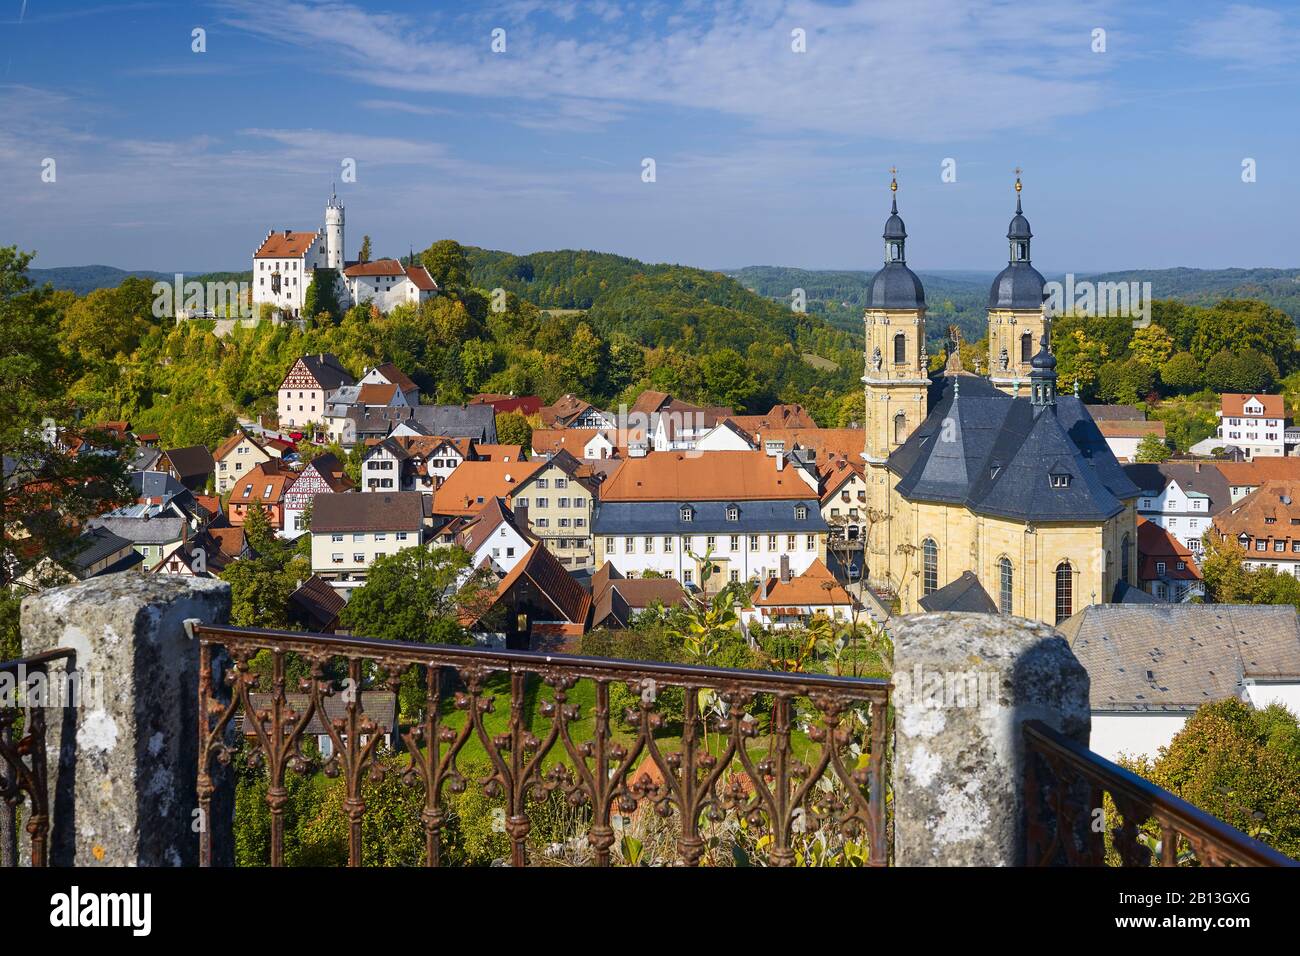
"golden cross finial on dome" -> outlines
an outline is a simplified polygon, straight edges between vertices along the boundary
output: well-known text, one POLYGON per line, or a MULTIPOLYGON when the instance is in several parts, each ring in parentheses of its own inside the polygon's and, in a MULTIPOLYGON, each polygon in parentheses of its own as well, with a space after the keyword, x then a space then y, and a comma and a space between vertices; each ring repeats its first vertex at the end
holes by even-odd
POLYGON ((896 178, 897 170, 896 166, 891 166, 890 170, 891 176, 891 192, 897 192, 898 186, 896 178))
POLYGON ((1015 185, 1015 189, 1018 194, 1022 188, 1020 176, 1023 171, 1020 167, 1016 167, 1015 172, 1016 178, 1015 185))

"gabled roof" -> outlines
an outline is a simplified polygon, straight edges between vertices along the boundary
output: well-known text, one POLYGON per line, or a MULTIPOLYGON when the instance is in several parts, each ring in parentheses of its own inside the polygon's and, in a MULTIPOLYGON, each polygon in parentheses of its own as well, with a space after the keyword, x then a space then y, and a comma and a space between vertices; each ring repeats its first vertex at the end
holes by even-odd
MULTIPOLYGON (((318 352, 301 356, 299 360, 323 390, 328 393, 344 385, 355 385, 355 379, 343 366, 339 359, 331 353, 318 352)), ((286 374, 286 379, 298 363, 295 362, 286 374)), ((281 388, 286 387, 282 379, 281 388)))
POLYGON ((899 476, 898 492, 908 499, 961 504, 973 512, 1030 521, 1099 521, 1123 511, 1123 501, 1136 496, 1140 490, 1129 480, 1079 399, 1058 396, 1055 406, 1039 410, 1026 398, 1009 397, 976 376, 937 377, 933 385, 930 415, 888 459, 888 468, 899 476), (1065 487, 1053 486, 1050 475, 1068 476, 1065 487))
POLYGON ((320 234, 316 232, 301 232, 285 230, 271 233, 255 253, 255 258, 300 258, 305 255, 320 234))
POLYGON ((1181 490, 1189 496, 1203 496, 1209 498, 1208 515, 1215 515, 1229 504, 1231 497, 1229 485, 1218 463, 1166 461, 1162 463, 1145 463, 1124 465, 1124 472, 1145 494, 1158 495, 1172 482, 1176 482, 1181 490))
POLYGON ((776 459, 760 451, 719 451, 693 455, 679 452, 654 452, 644 457, 626 459, 604 483, 601 490, 601 502, 638 501, 722 501, 815 499, 817 495, 791 466, 778 471, 776 459))
MULTIPOLYGON (((562 450, 572 453, 576 457, 583 457, 583 452, 588 443, 598 435, 603 433, 605 429, 579 428, 539 428, 532 432, 531 445, 533 452, 538 455, 547 455, 562 450)), ((610 438, 609 443, 613 447, 616 443, 610 438)))
POLYGON ((854 606, 855 600, 837 581, 819 557, 803 573, 784 582, 777 577, 771 577, 766 583, 766 596, 764 596, 764 585, 760 584, 753 593, 751 601, 755 607, 816 606, 854 606))
POLYGON ((855 477, 865 477, 865 464, 844 459, 840 459, 829 466, 823 474, 824 482, 823 490, 820 501, 823 505, 828 504, 841 489, 855 477))
POLYGON ((1300 539, 1300 480, 1267 480, 1234 505, 1220 512, 1214 519, 1214 527, 1221 534, 1234 539, 1243 532, 1256 539, 1293 540, 1300 539))
POLYGON ((340 493, 351 490, 354 486, 346 474, 345 467, 333 452, 325 452, 312 459, 285 489, 285 495, 293 493, 295 487, 304 477, 313 472, 330 487, 333 492, 340 493))
POLYGON ((593 598, 539 541, 500 582, 492 604, 480 614, 470 613, 462 622, 468 627, 472 627, 505 597, 522 579, 530 582, 539 594, 551 604, 560 618, 572 625, 585 625, 593 598))
POLYGON ((1300 479, 1300 457, 1263 456, 1250 461, 1233 462, 1223 461, 1214 462, 1211 466, 1218 469, 1229 486, 1239 487, 1246 486, 1258 486, 1269 479, 1295 480, 1300 479))
POLYGON ((568 422, 578 417, 595 406, 571 394, 566 394, 550 405, 541 407, 539 412, 543 426, 548 427, 561 427, 568 422))
POLYGON ((666 608, 681 606, 687 602, 687 594, 680 584, 673 578, 647 578, 625 579, 608 563, 593 577, 592 586, 593 604, 592 627, 626 627, 631 624, 634 614, 658 603, 666 608))
POLYGON ((418 386, 394 363, 388 362, 376 366, 372 371, 377 373, 387 381, 397 386, 402 392, 418 391, 418 386))
POLYGON ((865 430, 860 428, 834 428, 766 427, 750 432, 760 443, 780 441, 787 452, 798 447, 811 452, 810 461, 819 469, 824 468, 827 462, 842 458, 852 461, 861 461, 861 456, 865 448, 865 430))
POLYGON ((502 498, 494 497, 486 502, 473 518, 456 533, 455 542, 472 554, 495 534, 498 528, 505 525, 513 530, 528 543, 535 543, 538 539, 516 522, 515 515, 502 498))
POLYGON ((1285 400, 1283 395, 1276 395, 1225 393, 1221 395, 1221 415, 1232 417, 1245 417, 1244 407, 1249 401, 1254 400, 1261 404, 1264 410, 1255 417, 1274 418, 1285 418, 1285 400))
POLYGON ((100 526, 90 526, 68 546, 66 553, 71 564, 78 569, 83 571, 96 563, 132 546, 133 542, 114 533, 108 528, 100 526))
POLYGON ((465 461, 458 465, 435 492, 433 498, 433 512, 440 515, 476 515, 491 497, 511 498, 524 482, 544 466, 546 462, 465 461))
POLYGON ((255 448, 270 456, 270 454, 257 439, 241 430, 237 430, 234 434, 224 441, 213 454, 214 461, 220 462, 242 443, 246 441, 255 448))
POLYGON ((238 479, 232 487, 228 501, 232 505, 252 504, 271 505, 280 503, 288 485, 297 478, 297 474, 285 467, 275 458, 261 463, 238 479))
POLYGON ((418 290, 436 292, 438 289, 438 285, 431 275, 423 265, 405 266, 405 273, 418 290))
POLYGON ((1192 552, 1165 529, 1144 518, 1138 518, 1137 537, 1139 564, 1139 581, 1168 580, 1202 580, 1202 574, 1192 552), (1165 568, 1164 572, 1157 571, 1157 562, 1164 562, 1165 568))
POLYGON ((952 611, 997 614, 1000 610, 972 571, 965 571, 955 580, 918 600, 918 604, 927 612, 952 611))
POLYGON ((1239 605, 1154 603, 1142 605, 1090 605, 1057 626, 1090 676, 1092 711, 1191 711, 1203 704, 1229 697, 1244 698, 1244 679, 1300 681, 1300 630, 1294 605, 1239 605))

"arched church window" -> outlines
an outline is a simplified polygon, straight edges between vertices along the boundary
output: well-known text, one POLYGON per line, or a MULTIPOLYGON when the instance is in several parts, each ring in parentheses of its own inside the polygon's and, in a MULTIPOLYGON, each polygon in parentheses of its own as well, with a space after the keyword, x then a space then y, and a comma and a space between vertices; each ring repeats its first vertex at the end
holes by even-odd
POLYGON ((1027 332, 1021 336, 1020 362, 1025 363, 1030 363, 1033 356, 1033 338, 1031 333, 1027 332))
POLYGON ((1121 552, 1121 578, 1125 583, 1129 583, 1130 564, 1130 539, 1127 533, 1122 537, 1121 552))
POLYGON ((1055 602, 1056 618, 1055 623, 1059 624, 1072 615, 1073 597, 1073 569, 1068 561, 1063 561, 1057 567, 1055 573, 1055 602))
POLYGON ((894 442, 900 444, 904 442, 907 436, 906 425, 906 413, 900 412, 894 416, 894 442))
POLYGON ((933 539, 927 538, 922 544, 923 558, 923 594, 929 595, 938 589, 937 544, 933 539))
POLYGON ((905 334, 900 332, 895 335, 894 340, 894 356, 893 360, 895 364, 905 364, 907 360, 907 346, 905 334))
POLYGON ((1013 568, 1010 559, 1004 556, 999 561, 1000 596, 999 608, 1002 614, 1011 614, 1013 607, 1013 568))

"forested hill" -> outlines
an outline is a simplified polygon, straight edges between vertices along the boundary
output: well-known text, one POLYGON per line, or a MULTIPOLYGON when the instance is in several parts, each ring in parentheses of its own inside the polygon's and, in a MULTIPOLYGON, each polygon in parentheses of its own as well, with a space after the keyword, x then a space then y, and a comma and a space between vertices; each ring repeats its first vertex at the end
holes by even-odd
MULTIPOLYGON (((1212 305, 1224 299, 1256 299, 1283 310, 1300 326, 1300 269, 1233 269, 1211 270, 1176 268, 1076 275, 1076 279, 1100 282, 1150 282, 1154 298, 1178 300, 1197 305, 1212 305)), ((823 315, 840 329, 857 330, 873 270, 808 270, 774 266, 751 266, 726 272, 759 295, 786 302, 796 287, 806 291, 810 311, 823 315)), ((933 337, 945 334, 947 324, 957 324, 968 338, 977 339, 985 334, 987 293, 995 272, 953 272, 918 272, 925 287, 929 313, 932 320, 929 330, 933 337)), ((1046 279, 1061 281, 1063 276, 1047 273, 1046 279)))

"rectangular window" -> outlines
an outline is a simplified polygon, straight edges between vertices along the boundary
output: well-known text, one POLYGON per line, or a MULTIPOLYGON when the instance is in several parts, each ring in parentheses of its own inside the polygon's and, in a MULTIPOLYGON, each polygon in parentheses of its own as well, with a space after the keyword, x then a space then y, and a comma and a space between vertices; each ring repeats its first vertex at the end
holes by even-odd
POLYGON ((706 549, 712 551, 716 546, 716 536, 712 535, 708 535, 706 538, 706 549))
POLYGON ((655 538, 648 536, 644 540, 645 554, 653 554, 655 550, 655 538))
POLYGON ((377 532, 374 536, 374 541, 386 541, 386 533, 382 532, 377 532))
POLYGON ((740 551, 740 535, 731 535, 729 541, 729 550, 734 553, 740 551))
POLYGON ((816 536, 813 534, 806 535, 805 546, 806 550, 812 551, 816 550, 816 536))
POLYGON ((776 551, 778 546, 777 543, 777 537, 774 533, 768 536, 767 547, 769 551, 776 551))
POLYGON ((797 537, 793 534, 787 535, 786 550, 789 551, 794 551, 797 546, 797 537))
POLYGON ((759 549, 759 535, 749 535, 749 550, 756 553, 759 549))
POLYGON ((331 536, 331 541, 337 543, 341 543, 343 540, 343 535, 340 533, 333 533, 331 536))
POLYGON ((693 571, 690 569, 684 569, 683 574, 683 579, 684 583, 689 584, 693 583, 693 571))
POLYGON ((408 532, 397 532, 395 536, 397 541, 406 541, 408 537, 408 532))
POLYGON ((540 509, 548 507, 549 503, 549 499, 544 497, 540 497, 536 499, 536 507, 540 509))
POLYGON ((624 538, 624 549, 625 553, 630 554, 635 553, 635 539, 631 537, 624 538))
POLYGON ((613 553, 616 549, 615 539, 611 537, 605 537, 605 549, 606 553, 613 553))
POLYGON ((665 553, 673 553, 673 538, 669 536, 665 536, 663 539, 664 548, 663 549, 665 553))
POLYGON ((354 563, 365 563, 365 555, 362 553, 353 553, 353 559, 354 563))

